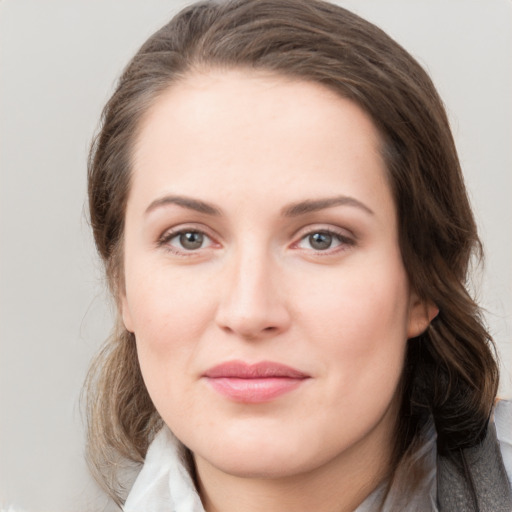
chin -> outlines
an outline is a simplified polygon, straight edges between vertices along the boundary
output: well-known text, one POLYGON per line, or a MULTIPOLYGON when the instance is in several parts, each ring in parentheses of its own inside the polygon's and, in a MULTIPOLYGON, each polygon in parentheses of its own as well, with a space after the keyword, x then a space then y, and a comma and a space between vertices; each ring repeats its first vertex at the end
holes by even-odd
POLYGON ((306 472, 323 463, 319 452, 314 450, 314 444, 293 436, 267 433, 248 437, 243 436, 235 438, 226 433, 221 443, 213 448, 210 444, 204 451, 199 446, 196 451, 192 450, 196 459, 201 458, 208 464, 225 473, 242 478, 283 478, 306 472))
POLYGON ((259 453, 241 454, 240 453, 229 456, 209 457, 208 463, 224 473, 241 478, 262 479, 272 479, 285 478, 305 472, 312 468, 306 462, 297 460, 297 454, 288 454, 282 457, 273 453, 264 453, 260 450, 259 453))

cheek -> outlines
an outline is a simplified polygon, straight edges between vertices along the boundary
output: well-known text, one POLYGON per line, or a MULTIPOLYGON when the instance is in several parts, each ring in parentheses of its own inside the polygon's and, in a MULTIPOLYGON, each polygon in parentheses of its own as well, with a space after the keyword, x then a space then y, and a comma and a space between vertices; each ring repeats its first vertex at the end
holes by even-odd
POLYGON ((204 321, 208 314, 205 303, 183 297, 182 299, 174 295, 152 293, 151 300, 143 301, 145 294, 141 293, 137 311, 138 323, 135 333, 138 357, 142 375, 149 394, 156 408, 166 423, 170 426, 184 422, 191 427, 196 417, 193 411, 198 404, 193 384, 196 380, 198 371, 197 361, 204 330, 204 321))
POLYGON ((310 320, 310 324, 329 331, 333 338, 337 333, 341 333, 349 339, 359 339, 361 344, 365 341, 400 337, 406 337, 408 322, 409 298, 407 279, 401 265, 382 265, 381 269, 369 264, 360 269, 349 267, 345 268, 337 275, 325 274, 325 276, 316 274, 310 279, 303 279, 303 283, 296 293, 295 303, 300 310, 297 316, 307 315, 310 320))
POLYGON ((201 329, 206 319, 211 317, 213 308, 212 293, 204 284, 209 282, 189 272, 177 272, 170 268, 153 268, 148 264, 134 267, 126 284, 126 297, 135 333, 144 344, 150 345, 155 350, 159 351, 168 349, 194 338, 201 329))
POLYGON ((201 340, 211 320, 214 309, 211 290, 200 285, 202 280, 191 280, 181 273, 150 270, 145 266, 142 270, 140 266, 130 272, 126 285, 126 296, 136 340, 138 357, 143 377, 149 392, 158 410, 167 408, 178 402, 181 411, 187 402, 186 383, 192 380, 197 369, 195 363, 201 340), (174 390, 181 390, 179 396, 173 396, 174 390))
POLYGON ((301 307, 299 315, 304 329, 308 330, 308 338, 316 341, 316 349, 324 362, 326 375, 337 381, 331 388, 346 396, 359 397, 380 392, 392 396, 401 375, 407 338, 409 300, 408 283, 401 265, 365 266, 365 272, 346 272, 337 279, 312 282, 302 291, 300 299, 301 307))

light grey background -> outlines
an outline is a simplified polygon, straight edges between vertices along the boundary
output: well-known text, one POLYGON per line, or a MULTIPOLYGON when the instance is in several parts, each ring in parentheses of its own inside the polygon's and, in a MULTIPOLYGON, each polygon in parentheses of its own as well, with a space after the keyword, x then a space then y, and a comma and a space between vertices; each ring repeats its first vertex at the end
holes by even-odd
MULTIPOLYGON (((33 512, 66 512, 100 510, 106 505, 88 475, 83 459, 83 426, 79 404, 80 390, 90 358, 109 331, 110 313, 85 214, 86 152, 103 106, 122 67, 143 41, 185 2, 165 0, 4 0, 0 2, 0 406, 0 505, 13 504, 33 512)), ((478 295, 488 311, 487 320, 499 345, 504 371, 501 394, 512 396, 512 107, 512 2, 506 0, 354 0, 341 2, 387 30, 427 67, 445 98, 487 254, 486 270, 477 281, 478 295)))

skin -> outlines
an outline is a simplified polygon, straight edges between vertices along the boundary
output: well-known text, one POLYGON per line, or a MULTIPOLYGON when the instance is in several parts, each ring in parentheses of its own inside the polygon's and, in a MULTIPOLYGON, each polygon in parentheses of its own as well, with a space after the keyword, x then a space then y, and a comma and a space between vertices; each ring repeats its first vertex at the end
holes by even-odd
POLYGON ((358 106, 318 84, 247 71, 211 71, 191 75, 162 94, 144 118, 135 147, 132 182, 126 212, 124 257, 125 285, 121 303, 125 327, 135 334, 142 373, 153 403, 168 426, 193 453, 202 500, 207 511, 352 511, 389 473, 397 409, 398 388, 407 340, 421 333, 435 312, 410 290, 398 243, 396 211, 379 150, 379 135, 371 120, 358 106), (274 361, 296 368, 309 376, 296 389, 267 402, 256 404, 236 402, 216 392, 202 376, 210 367, 235 359, 247 362, 274 361), (181 245, 180 230, 205 233, 197 248, 181 245), (291 210, 295 204, 342 197, 336 204, 291 210), (330 232, 331 246, 319 249, 310 234, 330 232), (217 213, 192 209, 190 199, 210 204, 217 213))

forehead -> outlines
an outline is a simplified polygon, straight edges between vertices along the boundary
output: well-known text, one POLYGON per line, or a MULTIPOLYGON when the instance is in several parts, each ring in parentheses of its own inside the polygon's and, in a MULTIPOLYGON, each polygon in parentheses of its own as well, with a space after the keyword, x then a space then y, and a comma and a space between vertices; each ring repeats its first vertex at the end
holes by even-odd
MULTIPOLYGON (((270 189, 300 195, 306 192, 324 197, 333 193, 333 187, 360 189, 363 195, 387 187, 385 166, 381 156, 379 134, 371 119, 354 103, 320 84, 259 72, 239 70, 192 74, 167 89, 155 102, 142 121, 135 147, 132 187, 171 193, 175 187, 180 188, 177 192, 192 195, 199 193, 214 197, 224 185, 223 193, 239 193, 241 189, 262 193, 267 194, 270 189)), ((350 190, 336 190, 341 194, 350 190)))
MULTIPOLYGON (((179 124, 179 132, 183 135, 199 136, 221 126, 229 129, 242 127, 255 129, 265 127, 261 131, 262 141, 269 128, 285 129, 282 133, 285 137, 289 128, 299 125, 307 125, 318 130, 333 124, 339 125, 340 115, 356 117, 359 127, 369 141, 377 146, 380 140, 376 128, 370 118, 354 103, 332 89, 318 83, 258 70, 235 69, 229 70, 214 69, 209 71, 190 73, 183 79, 173 84, 160 95, 142 118, 139 133, 150 130, 155 134, 157 128, 169 127, 174 122, 179 124)), ((137 138, 137 149, 140 150, 141 142, 144 138, 143 133, 137 138)), ((229 137, 239 137, 244 134, 230 131, 229 137)), ((314 138, 316 132, 310 132, 310 138, 314 138)), ((279 134, 271 132, 274 136, 279 134)))

